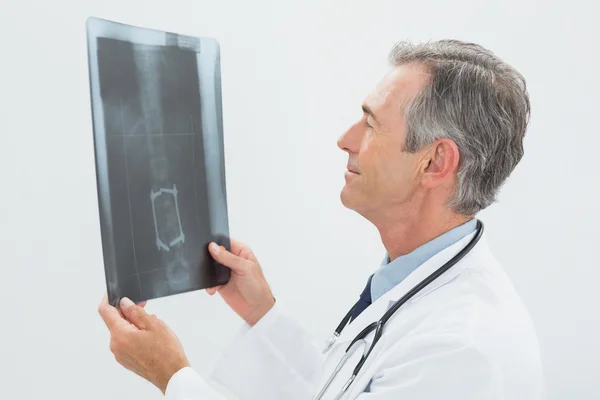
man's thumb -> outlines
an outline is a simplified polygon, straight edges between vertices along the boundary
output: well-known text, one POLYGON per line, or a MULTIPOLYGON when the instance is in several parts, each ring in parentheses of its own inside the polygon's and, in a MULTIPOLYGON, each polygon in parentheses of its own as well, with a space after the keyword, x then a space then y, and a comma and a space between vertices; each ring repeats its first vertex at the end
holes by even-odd
POLYGON ((149 316, 145 310, 145 309, 135 304, 129 299, 129 298, 125 297, 120 300, 120 309, 124 316, 127 320, 138 328, 143 330, 148 329, 149 325, 149 316))
POLYGON ((218 246, 216 243, 212 242, 209 246, 209 250, 212 256, 216 261, 233 270, 237 272, 242 272, 248 269, 252 263, 250 261, 235 255, 227 250, 222 246, 218 246))

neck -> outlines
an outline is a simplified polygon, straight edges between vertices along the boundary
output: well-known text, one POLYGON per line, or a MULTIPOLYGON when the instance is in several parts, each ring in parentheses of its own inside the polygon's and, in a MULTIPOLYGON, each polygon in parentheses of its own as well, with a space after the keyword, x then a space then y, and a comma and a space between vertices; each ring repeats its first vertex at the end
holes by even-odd
POLYGON ((454 228, 470 220, 472 217, 454 213, 447 209, 441 210, 420 210, 424 212, 417 212, 407 213, 400 210, 391 213, 383 218, 379 221, 373 221, 379 232, 384 246, 391 260, 406 254, 410 253, 419 247, 454 228))

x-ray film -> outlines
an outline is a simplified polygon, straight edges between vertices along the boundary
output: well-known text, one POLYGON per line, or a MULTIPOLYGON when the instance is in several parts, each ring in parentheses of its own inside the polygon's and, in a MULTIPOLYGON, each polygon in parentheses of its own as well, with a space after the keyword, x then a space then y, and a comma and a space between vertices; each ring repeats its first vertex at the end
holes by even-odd
POLYGON ((225 183, 219 43, 211 38, 185 36, 173 33, 131 26, 91 17, 87 22, 88 56, 98 199, 106 285, 110 304, 115 305, 125 296, 136 302, 224 284, 230 279, 230 270, 214 261, 208 252, 207 246, 211 240, 230 249, 225 183))

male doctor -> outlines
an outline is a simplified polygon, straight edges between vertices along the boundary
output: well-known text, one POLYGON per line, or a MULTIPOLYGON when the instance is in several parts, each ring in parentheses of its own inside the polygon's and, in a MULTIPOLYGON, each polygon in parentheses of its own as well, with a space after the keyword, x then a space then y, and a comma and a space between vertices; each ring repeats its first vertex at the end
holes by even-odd
MULTIPOLYGON (((499 189, 523 156, 523 141, 531 109, 523 76, 489 51, 475 44, 449 40, 416 45, 397 43, 390 53, 391 69, 362 104, 362 116, 339 138, 338 146, 349 155, 341 203, 375 224, 387 253, 383 263, 368 276, 350 320, 334 345, 323 355, 323 343, 314 344, 309 334, 276 302, 252 250, 236 240, 229 251, 212 244, 208 248, 215 259, 233 270, 229 284, 207 290, 211 294, 217 292, 245 322, 241 333, 214 369, 213 379, 230 389, 240 399, 311 400, 327 386, 322 399, 336 399, 362 354, 362 348, 352 355, 331 382, 327 382, 354 337, 384 314, 390 305, 463 249, 477 233, 476 213, 492 204, 499 189)), ((465 257, 400 308, 386 324, 383 334, 359 373, 342 398, 365 400, 400 399, 458 399, 462 400, 503 399, 539 400, 542 392, 542 375, 538 343, 530 317, 498 261, 489 251, 485 233, 465 257)), ((178 339, 162 321, 124 297, 118 311, 103 300, 98 309, 111 333, 110 348, 119 363, 156 385, 171 400, 223 400, 191 367, 178 339)), ((371 333, 364 339, 369 346, 375 334, 371 333)))

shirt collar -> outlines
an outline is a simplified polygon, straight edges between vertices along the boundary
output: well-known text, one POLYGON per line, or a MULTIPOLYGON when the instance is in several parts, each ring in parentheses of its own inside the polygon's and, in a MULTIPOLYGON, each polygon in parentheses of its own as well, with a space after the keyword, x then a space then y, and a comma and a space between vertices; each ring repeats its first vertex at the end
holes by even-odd
POLYGON ((457 242, 464 237, 475 231, 477 227, 477 223, 476 219, 472 219, 467 222, 443 234, 419 247, 412 252, 408 254, 401 256, 390 262, 387 252, 380 267, 373 276, 371 282, 371 297, 373 302, 397 285, 427 260, 439 252, 457 242))

